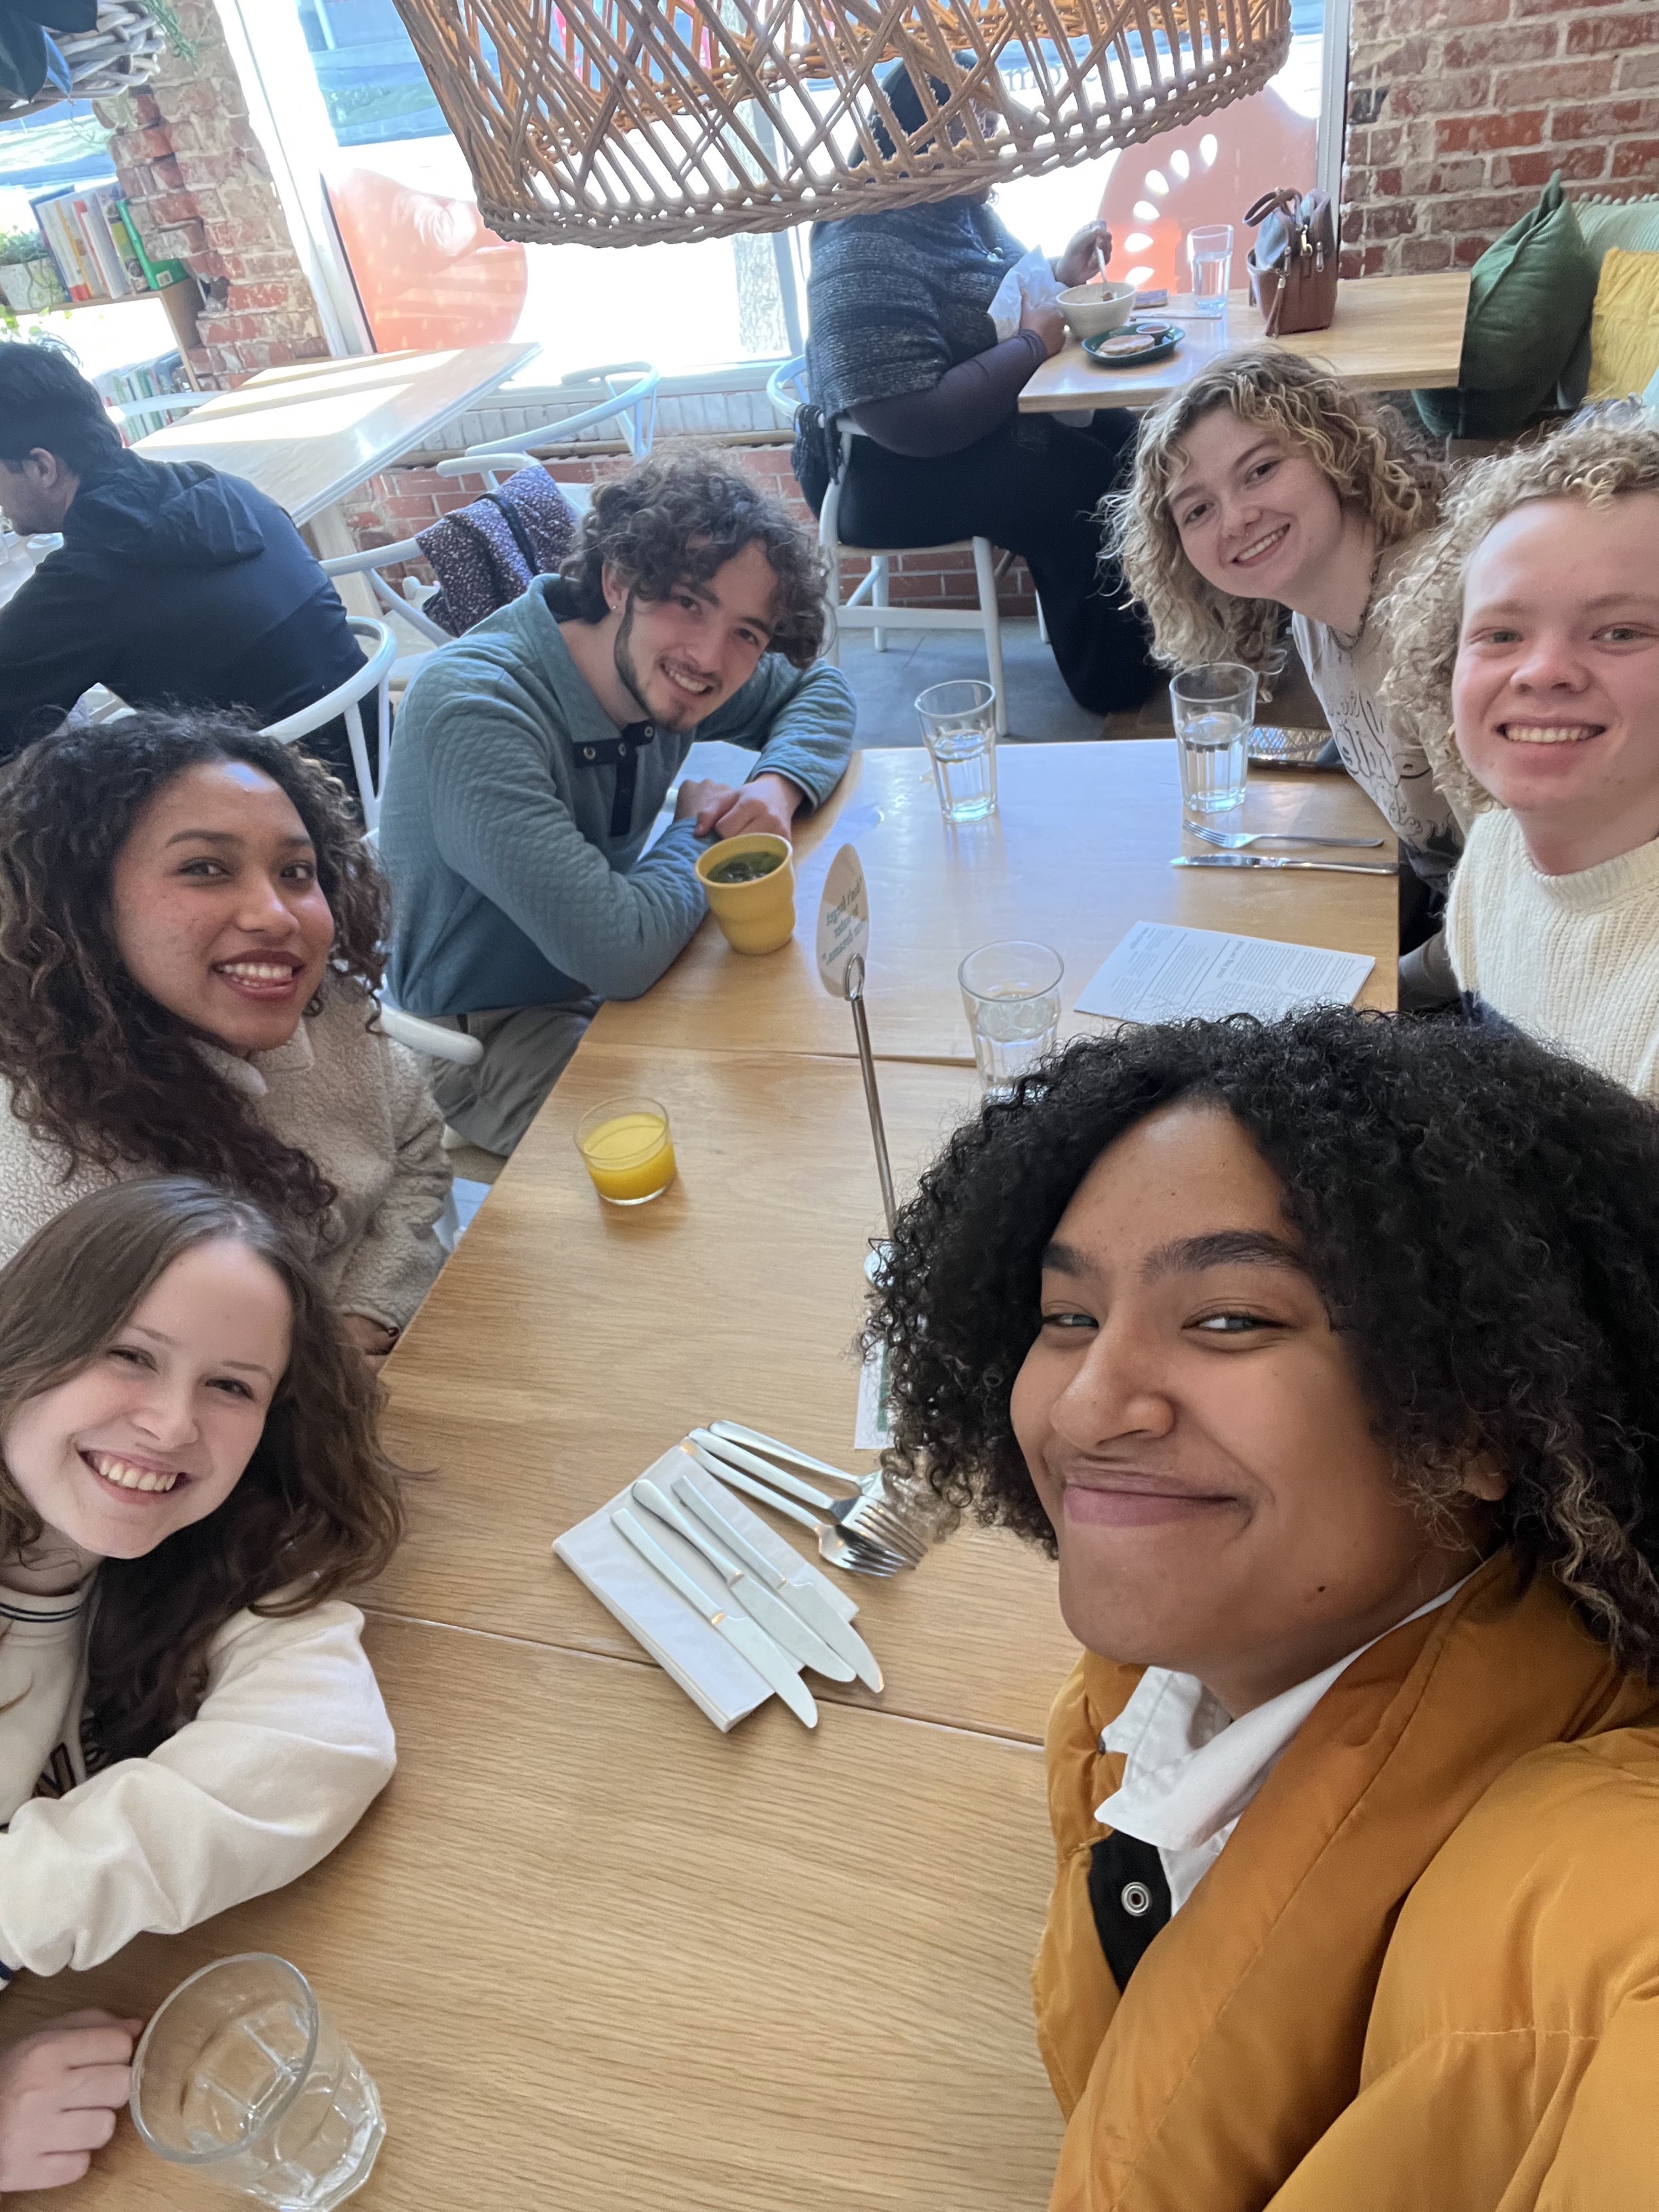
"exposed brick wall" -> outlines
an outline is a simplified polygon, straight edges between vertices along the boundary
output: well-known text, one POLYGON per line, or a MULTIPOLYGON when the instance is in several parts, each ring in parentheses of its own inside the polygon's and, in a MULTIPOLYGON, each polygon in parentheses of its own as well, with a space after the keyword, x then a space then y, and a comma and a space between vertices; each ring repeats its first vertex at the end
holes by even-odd
POLYGON ((100 119, 114 129, 111 158, 153 257, 182 259, 210 288, 191 364, 204 381, 222 383, 267 367, 328 353, 310 288, 294 247, 270 171, 252 131, 245 100, 212 0, 175 0, 180 25, 195 51, 189 62, 169 52, 161 72, 145 90, 96 105, 100 119))
MULTIPOLYGON (((374 477, 347 497, 346 518, 361 547, 396 543, 416 534, 440 516, 478 497, 486 487, 483 478, 441 477, 434 469, 416 465, 398 467, 374 477)), ((972 559, 967 552, 932 552, 906 556, 893 565, 889 589, 893 605, 938 604, 941 606, 973 606, 978 603, 972 559)), ((816 526, 792 472, 786 446, 730 447, 729 457, 760 482, 809 530, 816 526)), ((999 605, 1006 617, 1036 615, 1033 586, 1023 562, 1011 567, 999 587, 999 605)), ((625 453, 599 460, 550 460, 550 471, 556 480, 585 483, 625 471, 630 464, 625 453)), ((848 560, 843 566, 843 591, 849 591, 864 574, 868 563, 848 560)))
POLYGON ((1557 168, 1576 192, 1633 198, 1659 191, 1659 7, 1651 0, 1354 0, 1343 222, 1345 275, 1412 273, 1471 265, 1500 233, 1528 210, 1557 168))

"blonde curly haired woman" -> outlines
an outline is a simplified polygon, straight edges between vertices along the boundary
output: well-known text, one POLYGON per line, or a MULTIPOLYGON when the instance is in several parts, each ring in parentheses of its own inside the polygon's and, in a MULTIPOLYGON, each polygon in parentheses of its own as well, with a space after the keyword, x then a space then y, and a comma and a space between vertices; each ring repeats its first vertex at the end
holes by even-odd
POLYGON ((1626 405, 1582 417, 1534 447, 1478 464, 1449 499, 1444 521, 1404 572, 1381 616, 1394 663, 1384 690, 1393 718, 1428 754, 1441 787, 1473 823, 1449 904, 1446 939, 1459 985, 1483 1008, 1650 1097, 1659 1091, 1659 427, 1626 405))
MULTIPOLYGON (((1099 510, 1130 591, 1151 617, 1155 659, 1174 668, 1232 659, 1269 676, 1279 666, 1285 611, 1345 766, 1386 817, 1421 884, 1413 939, 1431 927, 1462 842, 1459 822, 1421 750, 1392 726, 1379 699, 1385 663, 1371 609, 1395 580, 1414 539, 1436 522, 1443 471, 1407 441, 1400 419, 1316 363, 1279 349, 1261 346, 1225 354, 1183 387, 1143 425, 1132 485, 1099 510)), ((1430 1004, 1452 995, 1452 981, 1433 938, 1401 966, 1402 1003, 1430 1004)))

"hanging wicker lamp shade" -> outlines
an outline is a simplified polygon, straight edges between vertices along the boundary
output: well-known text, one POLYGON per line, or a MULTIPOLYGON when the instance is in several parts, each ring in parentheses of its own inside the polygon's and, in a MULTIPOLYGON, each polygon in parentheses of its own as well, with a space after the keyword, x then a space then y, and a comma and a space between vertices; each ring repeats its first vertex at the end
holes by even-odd
POLYGON ((998 182, 1043 173, 1135 143, 1258 90, 1284 62, 1291 35, 1290 0, 396 0, 443 112, 470 164, 483 220, 504 239, 621 246, 750 233, 966 195, 998 182), (902 128, 878 82, 897 61, 930 93, 937 111, 913 137, 902 128))

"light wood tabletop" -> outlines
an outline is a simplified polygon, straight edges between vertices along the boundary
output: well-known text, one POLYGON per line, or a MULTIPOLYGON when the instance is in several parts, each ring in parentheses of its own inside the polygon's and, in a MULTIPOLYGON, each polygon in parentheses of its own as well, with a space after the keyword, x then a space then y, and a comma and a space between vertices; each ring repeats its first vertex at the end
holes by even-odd
POLYGON ((156 461, 198 461, 252 483, 301 523, 310 522, 368 477, 426 442, 446 422, 495 390, 540 349, 534 343, 507 343, 440 351, 356 356, 272 368, 137 443, 136 451, 156 461))
MULTIPOLYGON (((1370 954, 1376 963, 1359 1003, 1389 1008, 1395 1003, 1398 884, 1386 875, 1171 869, 1173 854, 1207 849, 1182 834, 1176 744, 1170 739, 999 747, 1000 811, 983 822, 952 827, 943 821, 924 749, 875 749, 857 754, 836 795, 800 829, 795 938, 787 947, 762 958, 732 953, 710 918, 655 988, 637 1000, 605 1004, 590 1033, 597 1044, 845 1054, 854 1051, 849 1010, 819 986, 814 960, 816 916, 827 866, 843 842, 857 846, 869 885, 871 919, 866 1007, 877 1055, 970 1061, 973 1054, 956 974, 964 955, 986 943, 1024 938, 1053 945, 1064 957, 1062 1036, 1101 1027, 1070 1010, 1101 963, 1137 920, 1164 922, 1370 954)), ((1243 827, 1382 838, 1381 850, 1302 854, 1340 860, 1393 861, 1395 843, 1371 803, 1345 775, 1252 769, 1243 827)))
MULTIPOLYGON (((1061 2125, 1035 2049, 1028 1978, 1052 1870, 1041 1756, 1029 1745, 840 1709, 810 1735, 776 1705, 722 1738, 657 1669, 408 1622, 371 1622, 368 1642, 399 1736, 399 1769, 385 1796, 338 1851, 301 1882, 167 1941, 144 1937, 100 1969, 40 1984, 22 1976, 4 2001, 7 2037, 84 2005, 142 2015, 199 1965, 242 1949, 271 1949, 298 1964, 380 2087, 389 2130, 362 2212, 523 2212, 544 2205, 565 2212, 1039 2212, 1047 2203, 1061 2125)), ((72 2196, 76 2212, 211 2212, 230 2200, 144 2150, 126 2116, 72 2196)), ((15 2212, 61 2212, 62 2191, 7 2198, 15 2212)))
MULTIPOLYGON (((1339 284, 1335 318, 1329 328, 1277 340, 1286 349, 1333 367, 1344 382, 1359 390, 1386 391, 1455 385, 1460 364, 1470 275, 1461 271, 1344 281, 1339 284)), ((1018 408, 1023 412, 1052 412, 1114 405, 1145 410, 1158 405, 1228 349, 1261 342, 1266 328, 1247 289, 1231 293, 1225 317, 1213 321, 1180 319, 1183 342, 1171 358, 1139 368, 1109 369, 1093 363, 1073 340, 1037 370, 1019 394, 1018 408)), ((1164 310, 1147 309, 1143 320, 1163 320, 1164 310)))
MULTIPOLYGON (((434 1472, 411 1486, 411 1535, 368 1601, 398 1614, 599 1652, 640 1656, 640 1646, 549 1549, 555 1537, 620 1491, 695 1425, 734 1419, 860 1473, 875 1462, 854 1450, 859 1368, 848 1348, 861 1318, 870 1239, 881 1231, 879 1194, 857 1063, 801 1055, 607 1049, 589 1039, 578 1052, 389 1363, 388 1447, 404 1465, 434 1472), (661 1199, 632 1212, 605 1206, 592 1190, 572 1139, 580 1115, 607 1097, 643 1091, 668 1109, 680 1174, 661 1199)), ((1011 1536, 964 1529, 939 1545, 918 1571, 888 1580, 840 1576, 887 1677, 882 1711, 1036 1740, 1076 1650, 1060 1619, 1050 1561, 1011 1536)), ((979 1096, 971 1069, 892 1063, 880 1072, 894 1176, 902 1192, 979 1096)), ((821 1686, 825 1703, 871 1701, 857 1683, 821 1686)), ((778 1532, 816 1560, 810 1534, 778 1521, 778 1532)))

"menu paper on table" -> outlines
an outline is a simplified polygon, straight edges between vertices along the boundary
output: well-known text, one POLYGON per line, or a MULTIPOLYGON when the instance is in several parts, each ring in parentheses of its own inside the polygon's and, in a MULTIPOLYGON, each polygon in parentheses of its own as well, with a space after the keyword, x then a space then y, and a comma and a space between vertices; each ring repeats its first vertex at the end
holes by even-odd
POLYGON ((1269 1020, 1313 1004, 1352 1004, 1375 965, 1373 957, 1177 926, 1136 922, 1075 1001, 1077 1012, 1145 1024, 1185 1018, 1218 1018, 1240 1012, 1269 1020))

